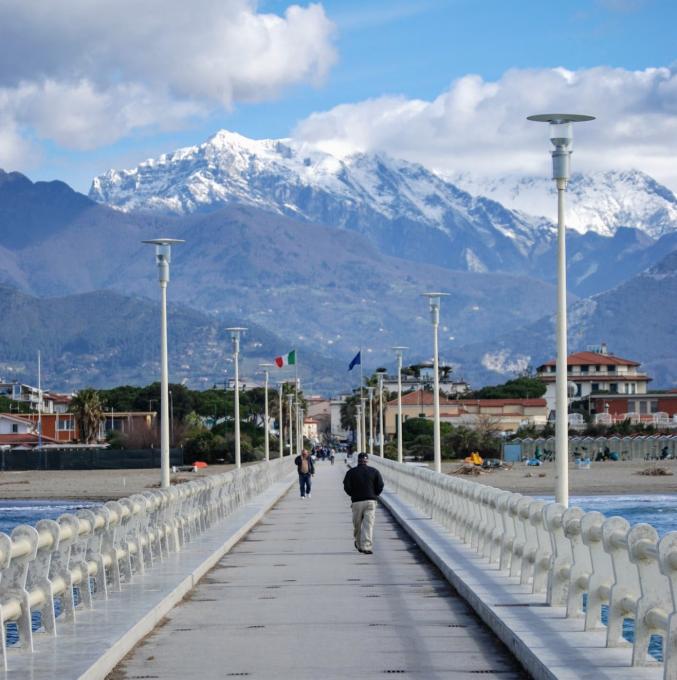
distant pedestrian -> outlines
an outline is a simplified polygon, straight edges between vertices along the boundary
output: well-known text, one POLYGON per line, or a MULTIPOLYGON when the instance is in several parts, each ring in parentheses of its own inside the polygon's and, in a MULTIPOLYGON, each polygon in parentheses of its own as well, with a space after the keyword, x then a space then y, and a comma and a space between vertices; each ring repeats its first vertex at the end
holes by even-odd
POLYGON ((296 457, 295 462, 298 472, 299 477, 300 493, 301 498, 311 498, 311 478, 315 473, 314 463, 308 451, 304 449, 300 455, 296 457))
POLYGON ((384 488, 384 484, 381 474, 377 469, 368 466, 368 455, 364 453, 359 453, 357 466, 347 471, 343 483, 345 492, 351 497, 355 547, 360 553, 373 554, 373 533, 375 518, 376 500, 384 488))

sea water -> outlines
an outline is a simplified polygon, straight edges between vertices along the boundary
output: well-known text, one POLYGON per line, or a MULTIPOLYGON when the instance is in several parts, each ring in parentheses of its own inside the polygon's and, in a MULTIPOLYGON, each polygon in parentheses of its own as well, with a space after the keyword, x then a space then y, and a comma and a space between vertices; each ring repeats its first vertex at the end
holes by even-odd
POLYGON ((81 508, 90 507, 93 503, 86 501, 58 500, 25 500, 0 500, 0 532, 11 534, 11 530, 16 526, 23 524, 33 525, 41 519, 56 519, 61 515, 67 513, 74 513, 81 508))

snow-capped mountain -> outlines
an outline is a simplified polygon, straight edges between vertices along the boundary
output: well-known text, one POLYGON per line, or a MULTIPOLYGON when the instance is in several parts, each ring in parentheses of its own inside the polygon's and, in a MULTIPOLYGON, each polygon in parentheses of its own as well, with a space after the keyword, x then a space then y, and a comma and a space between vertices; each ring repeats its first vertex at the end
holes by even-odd
POLYGON ((112 170, 94 179, 89 195, 92 199, 127 211, 136 210, 180 214, 210 211, 227 204, 237 203, 365 234, 385 253, 471 271, 521 271, 524 259, 534 250, 550 242, 553 237, 552 225, 545 219, 507 210, 493 200, 474 197, 421 166, 380 155, 358 154, 342 159, 306 147, 290 140, 252 140, 228 131, 221 131, 199 146, 184 148, 144 162, 132 170, 112 170))
MULTIPOLYGON (((613 236, 619 228, 626 227, 637 228, 655 239, 677 230, 677 196, 671 191, 640 170, 598 172, 584 175, 574 174, 569 184, 566 216, 567 227, 582 233, 593 231, 604 236, 613 236)), ((520 210, 532 215, 543 215, 552 221, 556 221, 556 190, 553 182, 546 177, 517 177, 489 178, 477 177, 467 174, 448 175, 448 180, 472 194, 486 196, 513 210, 520 210)))
MULTIPOLYGON (((137 211, 181 215, 211 212, 227 205, 246 205, 276 214, 363 234, 384 254, 462 271, 519 273, 553 281, 556 236, 551 214, 556 205, 553 184, 548 178, 474 179, 464 174, 450 180, 420 165, 377 154, 356 154, 341 159, 291 140, 252 140, 232 132, 221 131, 202 144, 178 150, 144 162, 130 170, 112 170, 94 179, 89 198, 127 212, 137 211)), ((677 242, 677 199, 670 191, 639 171, 601 173, 589 176, 576 175, 570 184, 567 216, 572 232, 569 241, 570 289, 584 296, 614 286, 671 251, 677 242)))

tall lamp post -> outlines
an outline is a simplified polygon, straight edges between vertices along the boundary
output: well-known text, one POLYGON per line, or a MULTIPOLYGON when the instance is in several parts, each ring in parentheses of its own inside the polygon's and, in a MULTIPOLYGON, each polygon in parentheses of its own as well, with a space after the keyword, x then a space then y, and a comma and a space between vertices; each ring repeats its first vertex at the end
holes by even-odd
POLYGON ((293 457, 293 412, 293 401, 294 397, 293 394, 288 394, 287 397, 289 414, 288 415, 288 425, 289 455, 293 457))
POLYGON ((366 453, 367 449, 367 397, 360 397, 360 402, 361 406, 360 411, 360 433, 362 440, 362 447, 360 450, 366 453))
POLYGON ((380 457, 384 458, 384 430, 383 407, 383 372, 379 370, 378 375, 379 404, 379 449, 380 457))
POLYGON ((568 406, 567 383, 567 322, 566 299, 566 239, 564 214, 565 204, 564 198, 570 174, 570 157, 572 152, 573 128, 572 123, 595 120, 593 116, 573 114, 540 114, 527 117, 532 121, 549 123, 550 139, 555 148, 551 153, 553 166, 553 178, 556 184, 558 199, 558 240, 557 263, 557 314, 556 401, 556 502, 568 507, 569 495, 568 472, 568 406))
POLYGON ((362 425, 362 404, 360 399, 360 404, 356 405, 357 437, 357 442, 356 442, 358 454, 362 452, 362 435, 361 431, 362 425))
POLYGON ((373 399, 374 389, 371 385, 366 389, 368 390, 369 412, 369 454, 373 456, 373 399))
POLYGON ((171 260, 171 245, 183 243, 182 239, 161 238, 142 241, 143 243, 155 245, 156 263, 158 267, 159 282, 161 289, 161 412, 161 488, 169 488, 170 482, 169 419, 168 373, 167 324, 167 287, 170 279, 169 268, 171 260))
POLYGON ((263 368, 265 377, 264 390, 264 434, 265 438, 264 445, 264 453, 266 462, 270 460, 269 439, 269 420, 268 397, 269 375, 269 369, 275 365, 271 363, 263 363, 258 365, 263 368))
POLYGON ((403 463, 403 458, 402 424, 402 391, 401 376, 403 355, 403 351, 409 348, 402 346, 396 346, 392 348, 396 352, 397 364, 398 405, 397 418, 397 448, 398 462, 403 463))
POLYGON ((284 456, 284 452, 283 421, 283 408, 284 398, 283 391, 284 383, 280 381, 279 386, 279 414, 278 423, 279 445, 279 458, 282 458, 284 456))
POLYGON ((441 298, 449 295, 445 293, 435 292, 423 293, 423 296, 428 298, 433 328, 433 352, 434 392, 433 397, 434 419, 434 471, 441 473, 441 447, 440 424, 439 383, 439 363, 438 340, 439 318, 441 298))
POLYGON ((226 329, 231 333, 233 357, 234 369, 234 425, 235 447, 235 462, 236 468, 241 468, 241 446, 240 427, 239 404, 239 359, 240 339, 241 333, 247 330, 245 327, 230 327, 226 329))

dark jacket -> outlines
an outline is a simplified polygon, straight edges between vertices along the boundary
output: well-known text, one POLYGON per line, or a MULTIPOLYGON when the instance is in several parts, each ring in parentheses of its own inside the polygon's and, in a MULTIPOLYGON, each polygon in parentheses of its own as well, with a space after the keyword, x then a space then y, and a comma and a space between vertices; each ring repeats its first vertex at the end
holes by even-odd
MULTIPOLYGON (((309 473, 314 476, 315 472, 314 463, 313 464, 312 456, 309 456, 308 461, 309 469, 309 473)), ((300 455, 295 458, 295 462, 299 474, 302 474, 301 469, 301 464, 302 456, 300 455)))
POLYGON ((351 497, 352 502, 356 502, 368 500, 376 500, 381 493, 384 487, 384 483, 381 474, 377 469, 366 464, 359 464, 355 467, 350 469, 345 475, 343 484, 346 494, 351 497))

